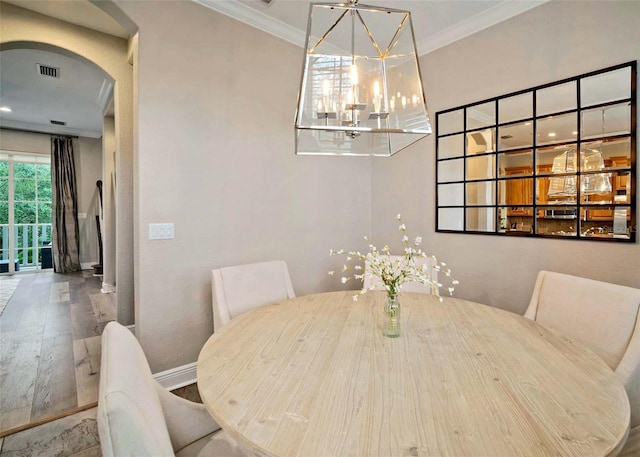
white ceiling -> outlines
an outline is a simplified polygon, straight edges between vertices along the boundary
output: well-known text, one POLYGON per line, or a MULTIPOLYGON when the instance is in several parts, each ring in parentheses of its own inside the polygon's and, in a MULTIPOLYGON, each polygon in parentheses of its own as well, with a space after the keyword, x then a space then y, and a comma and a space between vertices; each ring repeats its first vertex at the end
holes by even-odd
MULTIPOLYGON (((102 136, 103 114, 108 114, 112 104, 113 81, 99 67, 68 54, 63 55, 42 49, 7 49, 0 52, 0 105, 12 108, 11 112, 0 111, 0 127, 12 128, 33 131, 98 138, 102 136), (60 69, 58 78, 40 75, 36 64, 42 64, 60 69), (64 126, 51 124, 51 120, 65 122, 64 126)), ((118 37, 129 38, 123 28, 108 15, 87 0, 2 0, 16 6, 118 37)))
POLYGON ((48 16, 111 35, 127 39, 129 36, 125 30, 110 16, 88 0, 2 0, 2 1, 48 16))
POLYGON ((0 112, 0 126, 5 127, 53 133, 100 138, 102 134, 103 113, 110 103, 113 85, 112 80, 99 67, 59 54, 42 50, 28 49, 11 49, 0 52, 0 105, 10 107, 12 112, 0 112), (38 70, 38 63, 59 69, 58 77, 42 76, 38 70), (65 122, 65 126, 51 124, 51 120, 65 122))
MULTIPOLYGON (((432 51, 543 4, 549 0, 362 0, 361 4, 411 11, 412 20, 418 53, 422 55, 432 51)), ((268 5, 261 0, 192 0, 200 4, 234 18, 297 45, 304 46, 310 2, 306 0, 273 0, 268 5)), ((333 3, 329 0, 320 3, 333 3)))
MULTIPOLYGON (((5 50, 0 53, 0 106, 10 106, 12 113, 0 112, 0 126, 80 136, 100 137, 102 133, 102 118, 109 105, 112 86, 110 79, 97 66, 68 57, 41 50, 5 50), (39 75, 36 70, 37 63, 61 68, 59 79, 39 75), (65 127, 53 126, 51 120, 65 121, 65 127)), ((367 4, 411 11, 418 52, 423 54, 463 38, 544 3, 549 0, 363 0, 367 4)), ((195 2, 300 46, 304 43, 310 2, 306 0, 273 0, 268 5, 260 0, 176 0, 195 2)), ((129 36, 119 24, 89 0, 3 0, 8 3, 68 22, 122 38, 129 36)), ((156 1, 156 8, 162 8, 162 1, 156 1)))

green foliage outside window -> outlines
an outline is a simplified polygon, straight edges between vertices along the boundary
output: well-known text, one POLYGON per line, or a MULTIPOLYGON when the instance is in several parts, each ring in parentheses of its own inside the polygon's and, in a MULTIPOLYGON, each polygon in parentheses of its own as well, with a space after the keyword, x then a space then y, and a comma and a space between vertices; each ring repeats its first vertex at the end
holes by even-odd
POLYGON ((39 179, 37 183, 38 199, 41 202, 52 202, 52 197, 51 180, 41 180, 39 179))
MULTIPOLYGON (((41 261, 41 247, 51 243, 52 204, 51 169, 50 165, 44 164, 18 163, 16 161, 13 165, 13 198, 15 231, 15 253, 17 261, 22 265, 33 265, 41 261)), ((4 259, 8 258, 8 250, 1 248, 8 242, 9 226, 9 162, 0 161, 0 224, 5 226, 0 228, 0 258, 4 259)))
POLYGON ((8 202, 0 202, 0 224, 8 224, 9 220, 8 219, 8 202))
POLYGON ((36 179, 15 179, 14 184, 14 201, 19 202, 31 201, 35 201, 36 197, 36 179))
POLYGON ((50 182, 51 180, 51 165, 37 164, 36 169, 36 173, 39 181, 40 180, 45 180, 50 182))
POLYGON ((38 203, 38 222, 41 224, 52 224, 52 210, 51 203, 38 203))
POLYGON ((8 201, 8 179, 6 178, 0 178, 0 201, 8 201))
POLYGON ((16 202, 14 205, 14 224, 36 224, 36 207, 35 202, 16 202))
MULTIPOLYGON (((51 224, 51 203, 52 199, 51 176, 51 169, 50 165, 45 164, 13 163, 14 191, 14 224, 36 224, 36 213, 38 223, 51 224)), ((0 165, 0 224, 8 224, 8 202, 9 198, 8 179, 9 163, 2 161, 0 165)))
POLYGON ((29 178, 36 178, 36 164, 22 163, 14 163, 14 179, 29 178))
MULTIPOLYGON (((20 249, 17 253, 18 260, 19 264, 24 265, 34 264, 34 249, 20 249)), ((39 251, 38 249, 38 253, 39 255, 39 251)))

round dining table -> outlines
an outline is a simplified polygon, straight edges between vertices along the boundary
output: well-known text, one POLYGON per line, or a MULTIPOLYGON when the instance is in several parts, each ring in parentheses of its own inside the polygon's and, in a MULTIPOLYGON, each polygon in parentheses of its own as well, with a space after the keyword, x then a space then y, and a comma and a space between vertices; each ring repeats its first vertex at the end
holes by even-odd
POLYGON ((394 339, 382 335, 384 292, 369 292, 353 300, 354 291, 339 291, 302 296, 252 310, 232 320, 211 336, 201 351, 197 364, 197 379, 200 395, 210 414, 228 434, 254 454, 269 456, 329 457, 334 456, 417 456, 536 457, 540 456, 585 457, 617 456, 628 435, 630 415, 629 402, 623 386, 606 364, 587 348, 520 315, 466 300, 415 293, 400 293, 401 335, 394 339))

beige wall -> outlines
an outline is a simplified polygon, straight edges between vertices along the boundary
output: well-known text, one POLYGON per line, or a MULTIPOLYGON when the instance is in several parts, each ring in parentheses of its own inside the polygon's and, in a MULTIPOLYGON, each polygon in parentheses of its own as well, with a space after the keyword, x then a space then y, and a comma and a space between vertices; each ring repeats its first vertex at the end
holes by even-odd
MULTIPOLYGON (((100 139, 80 137, 73 140, 76 175, 76 183, 78 194, 78 214, 86 214, 85 218, 79 217, 80 245, 80 261, 85 267, 89 267, 99 259, 98 254, 96 225, 94 216, 97 212, 97 196, 95 182, 102 177, 102 149, 100 139)), ((51 144, 50 135, 6 130, 2 129, 0 133, 0 150, 28 152, 50 156, 51 152, 51 144)))
POLYGON ((116 271, 118 314, 118 320, 124 324, 132 324, 134 319, 133 249, 133 115, 132 92, 132 69, 127 60, 127 41, 125 40, 41 15, 0 1, 0 14, 2 18, 0 25, 0 44, 5 48, 12 46, 23 47, 46 46, 53 46, 69 52, 68 56, 84 59, 97 65, 115 80, 114 101, 116 117, 116 170, 118 181, 116 200, 117 213, 116 228, 117 232, 116 243, 117 267, 116 271))
POLYGON ((303 50, 203 7, 192 2, 163 2, 161 9, 145 2, 116 2, 139 27, 138 73, 137 229, 136 332, 155 372, 195 361, 202 346, 212 331, 211 290, 211 270, 221 266, 283 258, 289 266, 295 291, 298 295, 338 288, 339 284, 326 273, 335 266, 335 259, 328 256, 330 248, 355 246, 370 229, 370 159, 295 156, 293 122, 303 50), (175 223, 175 240, 148 241, 148 223, 175 223))
POLYGON ((104 216, 102 224, 103 242, 103 285, 107 285, 109 290, 113 290, 115 286, 116 276, 116 230, 115 195, 116 191, 115 186, 115 160, 116 150, 115 121, 113 116, 105 116, 103 120, 103 133, 102 142, 103 152, 103 214, 104 216))
MULTIPOLYGON (((422 57, 421 62, 429 111, 434 119, 437 111, 508 93, 640 58, 640 2, 574 2, 552 1, 514 18, 422 57)), ((527 306, 537 272, 542 269, 558 271, 640 288, 640 245, 636 244, 613 243, 434 233, 435 193, 435 139, 433 135, 386 161, 376 159, 372 175, 373 188, 372 211, 376 237, 384 240, 398 238, 393 216, 398 212, 403 213, 409 228, 424 235, 426 248, 446 260, 460 281, 455 295, 521 313, 527 306)))
POLYGON ((19 152, 25 152, 48 155, 51 155, 51 142, 50 135, 46 134, 40 134, 17 131, 5 129, 0 129, 0 149, 19 152))

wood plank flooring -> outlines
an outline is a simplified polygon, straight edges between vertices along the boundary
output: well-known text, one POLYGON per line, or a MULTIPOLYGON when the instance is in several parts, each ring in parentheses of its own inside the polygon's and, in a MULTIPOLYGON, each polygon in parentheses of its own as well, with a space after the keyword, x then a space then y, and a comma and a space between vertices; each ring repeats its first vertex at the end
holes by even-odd
POLYGON ((98 457, 102 455, 97 428, 96 407, 88 410, 69 416, 5 437, 3 442, 0 438, 0 456, 5 457, 98 457))
POLYGON ((115 319, 115 308, 113 296, 100 293, 101 278, 93 276, 93 270, 68 274, 59 274, 48 271, 20 275, 20 282, 0 318, 0 433, 51 416, 97 401, 98 377, 100 362, 100 335, 107 322, 115 319))
MULTIPOLYGON (((93 407, 78 413, 10 435, 0 439, 0 457, 29 457, 33 456, 44 457, 101 457, 101 452, 96 418, 97 408, 93 407)), ((171 391, 175 394, 190 401, 201 402, 196 383, 171 391)))

